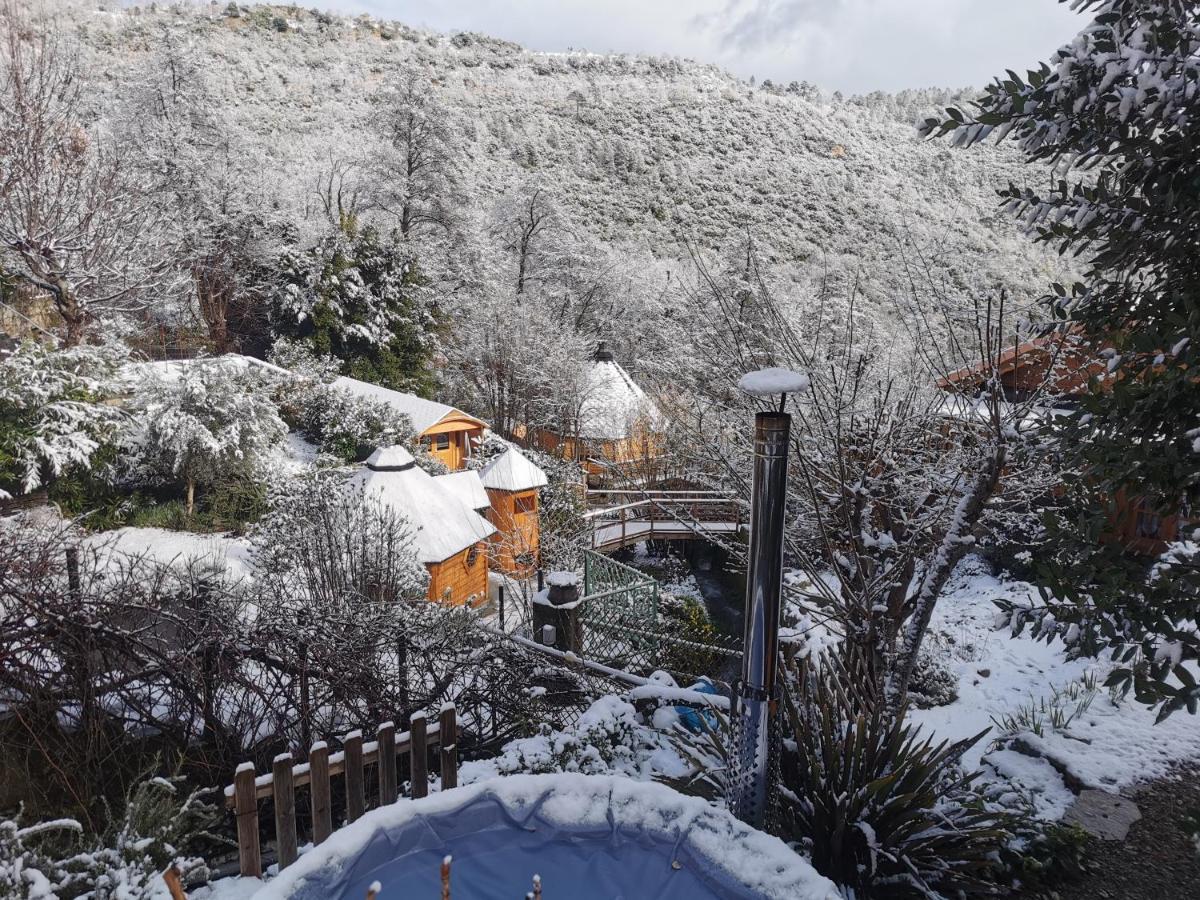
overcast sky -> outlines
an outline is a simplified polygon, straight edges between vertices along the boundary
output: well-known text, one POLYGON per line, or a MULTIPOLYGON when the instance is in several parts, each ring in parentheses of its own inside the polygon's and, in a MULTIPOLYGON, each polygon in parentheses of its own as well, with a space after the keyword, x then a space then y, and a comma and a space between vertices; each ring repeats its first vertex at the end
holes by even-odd
POLYGON ((359 11, 438 31, 471 30, 505 38, 536 50, 578 49, 676 55, 717 63, 740 76, 779 81, 804 80, 848 93, 932 86, 945 87, 981 86, 1008 67, 1023 72, 1072 37, 1083 23, 1065 5, 1052 0, 331 0, 335 8, 359 11))

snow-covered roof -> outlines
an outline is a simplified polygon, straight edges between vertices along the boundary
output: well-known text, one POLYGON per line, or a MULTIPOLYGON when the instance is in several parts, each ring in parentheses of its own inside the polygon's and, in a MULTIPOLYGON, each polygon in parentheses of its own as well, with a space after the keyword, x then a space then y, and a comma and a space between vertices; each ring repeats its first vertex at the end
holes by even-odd
POLYGON ((436 481, 455 493, 459 500, 472 509, 477 510, 482 510, 490 507, 490 502, 486 490, 478 472, 474 470, 464 470, 441 475, 436 477, 436 481))
POLYGON ((131 384, 142 379, 151 378, 161 381, 172 381, 178 378, 186 368, 200 365, 216 367, 231 372, 259 371, 276 375, 293 376, 290 371, 281 367, 256 358, 234 353, 230 353, 213 357, 201 357, 179 360, 157 360, 126 363, 121 370, 122 379, 131 384))
POLYGON ((546 486, 548 482, 547 475, 514 447, 491 461, 479 471, 479 475, 483 486, 490 489, 511 492, 529 490, 546 486))
POLYGON ((419 435, 449 416, 454 415, 474 420, 483 426, 484 422, 452 406, 394 390, 345 376, 340 376, 332 382, 332 386, 356 396, 381 402, 408 416, 415 430, 419 435))
POLYGON ((589 439, 620 439, 629 436, 636 421, 642 418, 657 426, 661 420, 661 414, 654 403, 601 343, 594 356, 586 377, 584 399, 579 408, 578 432, 581 437, 589 439))
POLYGON ((415 465, 415 459, 409 451, 401 445, 394 445, 378 448, 366 459, 365 464, 372 469, 378 471, 398 471, 407 469, 415 465))
POLYGON ((366 497, 384 504, 406 518, 413 529, 418 558, 428 564, 442 562, 474 544, 487 538, 497 529, 460 499, 458 492, 443 481, 443 477, 435 478, 416 465, 411 455, 401 446, 378 449, 349 481, 351 488, 361 488, 366 497))

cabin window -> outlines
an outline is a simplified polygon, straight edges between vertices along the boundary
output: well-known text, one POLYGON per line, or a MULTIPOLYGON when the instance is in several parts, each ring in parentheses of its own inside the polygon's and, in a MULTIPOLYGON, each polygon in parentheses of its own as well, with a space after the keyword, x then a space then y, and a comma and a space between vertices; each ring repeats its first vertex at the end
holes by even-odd
POLYGON ((514 513, 531 513, 536 511, 536 496, 532 494, 520 495, 514 498, 514 513))
POLYGON ((433 445, 436 450, 443 451, 448 450, 450 445, 450 437, 448 433, 442 433, 434 436, 433 439, 433 445))
POLYGON ((468 567, 473 567, 478 560, 479 552, 479 545, 475 545, 470 548, 468 553, 466 562, 468 567))
POLYGON ((1150 510, 1143 507, 1138 509, 1135 528, 1137 537, 1152 538, 1157 537, 1161 524, 1161 517, 1150 510))

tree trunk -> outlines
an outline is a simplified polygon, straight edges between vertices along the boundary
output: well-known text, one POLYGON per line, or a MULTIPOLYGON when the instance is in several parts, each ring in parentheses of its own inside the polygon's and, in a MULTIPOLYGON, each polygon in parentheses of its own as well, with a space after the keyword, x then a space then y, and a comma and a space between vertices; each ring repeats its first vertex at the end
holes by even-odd
POLYGON ((987 502, 995 492, 1006 457, 1006 447, 1000 443, 983 471, 956 507, 953 519, 921 579, 911 615, 905 628, 903 643, 887 686, 887 703, 893 713, 897 712, 906 700, 919 652, 936 604, 942 590, 957 564, 972 545, 971 534, 987 502))
POLYGON ((195 483, 194 478, 188 476, 186 490, 186 512, 190 517, 194 511, 194 503, 195 483))

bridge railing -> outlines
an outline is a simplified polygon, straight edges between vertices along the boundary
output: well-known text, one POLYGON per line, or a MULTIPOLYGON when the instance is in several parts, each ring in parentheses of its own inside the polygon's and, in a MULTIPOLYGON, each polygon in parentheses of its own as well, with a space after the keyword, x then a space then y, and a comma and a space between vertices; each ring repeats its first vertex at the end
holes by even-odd
POLYGON ((590 510, 583 517, 591 523, 591 547, 596 550, 613 549, 648 539, 677 539, 712 532, 736 533, 744 524, 746 517, 743 502, 716 492, 699 491, 655 492, 609 491, 588 493, 637 497, 626 502, 590 510))

